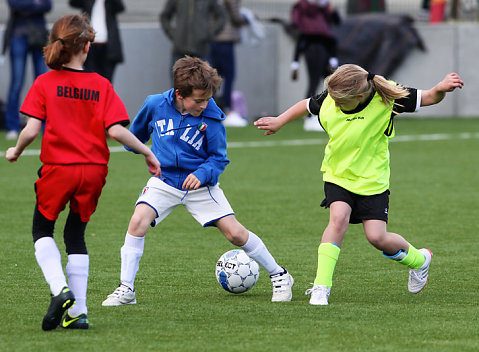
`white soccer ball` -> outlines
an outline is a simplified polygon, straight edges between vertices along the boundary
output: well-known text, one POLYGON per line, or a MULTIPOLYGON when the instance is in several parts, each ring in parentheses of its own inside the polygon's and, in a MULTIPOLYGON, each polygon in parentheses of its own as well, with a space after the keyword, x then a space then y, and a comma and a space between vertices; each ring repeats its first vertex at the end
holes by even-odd
POLYGON ((233 293, 242 293, 247 291, 253 287, 259 278, 259 265, 244 252, 244 250, 239 249, 235 249, 227 252, 222 255, 217 262, 216 267, 216 277, 219 284, 227 291, 233 293))

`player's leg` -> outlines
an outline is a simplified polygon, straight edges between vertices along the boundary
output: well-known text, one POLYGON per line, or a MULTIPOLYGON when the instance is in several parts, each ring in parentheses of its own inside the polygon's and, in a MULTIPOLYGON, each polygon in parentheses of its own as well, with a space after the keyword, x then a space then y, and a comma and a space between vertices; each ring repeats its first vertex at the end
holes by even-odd
POLYGON ((171 187, 155 177, 151 177, 137 201, 134 213, 131 218, 121 251, 121 265, 120 284, 114 292, 108 296, 106 300, 101 304, 104 306, 117 306, 125 304, 136 304, 136 297, 134 283, 144 249, 145 237, 147 231, 150 226, 155 226, 168 216, 171 211, 181 202, 181 198, 184 193, 171 187))
POLYGON ((231 243, 242 248, 248 256, 253 259, 269 273, 273 286, 273 293, 272 302, 290 301, 292 298, 292 287, 294 283, 293 277, 289 274, 287 270, 277 264, 275 260, 261 239, 257 235, 252 232, 247 230, 233 215, 228 215, 216 221, 215 223, 218 228, 231 243))
POLYGON ((68 255, 68 261, 66 267, 66 271, 69 286, 75 297, 75 303, 68 311, 61 323, 61 327, 72 329, 88 329, 89 325, 87 316, 88 312, 86 302, 89 271, 89 258, 84 237, 87 222, 82 221, 80 215, 70 210, 69 214, 66 221, 64 231, 64 240, 66 251, 68 255))
POLYGON ((335 268, 339 255, 345 233, 348 227, 350 217, 352 209, 348 203, 341 201, 336 201, 329 204, 330 212, 330 217, 329 222, 323 234, 318 250, 318 262, 317 271, 313 287, 307 290, 305 294, 311 294, 310 304, 315 305, 328 305, 329 296, 332 285, 332 280, 335 268))
POLYGON ((367 239, 373 246, 382 251, 384 256, 405 265, 410 268, 408 288, 411 293, 418 293, 424 288, 427 282, 429 268, 432 256, 432 251, 423 248, 419 250, 405 240, 401 235, 386 231, 386 222, 381 220, 364 220, 363 224, 367 239))
POLYGON ((35 249, 35 255, 38 263, 50 288, 52 296, 48 310, 43 319, 42 326, 43 330, 51 330, 56 328, 60 322, 64 313, 75 301, 74 294, 67 285, 66 278, 63 271, 60 252, 53 238, 54 226, 59 213, 63 210, 70 197, 72 189, 76 187, 76 173, 71 174, 71 169, 67 167, 55 165, 43 165, 39 172, 39 179, 35 182, 35 187, 37 202, 34 213, 32 231, 35 249))
POLYGON ((72 291, 68 288, 61 261, 61 255, 55 242, 53 236, 55 221, 47 219, 38 209, 36 205, 34 212, 32 233, 34 242, 36 260, 41 269, 46 280, 50 287, 51 295, 51 299, 49 307, 43 319, 42 325, 42 329, 46 331, 54 329, 58 326, 65 311, 74 303, 75 299, 72 291))
POLYGON ((104 185, 105 185, 108 168, 103 165, 86 165, 74 165, 64 168, 68 172, 74 175, 78 175, 78 181, 70 197, 70 210, 64 228, 64 241, 68 259, 66 270, 69 286, 75 296, 76 300, 75 304, 71 307, 63 319, 61 325, 64 328, 75 329, 88 329, 89 325, 87 316, 88 312, 87 305, 87 289, 89 273, 89 257, 85 241, 85 230, 91 216, 95 211, 104 185))
POLYGON ((136 296, 134 288, 134 282, 139 268, 139 264, 144 251, 145 236, 148 228, 157 216, 156 211, 149 205, 145 203, 139 203, 135 208, 134 213, 131 218, 121 251, 121 263, 120 284, 114 292, 108 296, 106 300, 101 304, 104 306, 117 306, 125 304, 136 304, 136 296))

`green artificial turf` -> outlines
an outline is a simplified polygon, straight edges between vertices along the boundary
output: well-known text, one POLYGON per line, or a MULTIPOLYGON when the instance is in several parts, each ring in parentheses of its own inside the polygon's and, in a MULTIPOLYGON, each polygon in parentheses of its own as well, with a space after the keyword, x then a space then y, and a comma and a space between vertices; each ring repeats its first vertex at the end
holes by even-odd
MULTIPOLYGON (((391 192, 388 230, 401 234, 418 248, 427 247, 434 252, 428 284, 423 292, 414 296, 407 291, 408 268, 385 258, 366 241, 361 225, 351 225, 347 232, 334 277, 329 306, 310 306, 304 293, 315 277, 318 245, 329 215, 320 205, 323 196, 320 166, 327 137, 323 132, 303 132, 301 121, 291 123, 275 135, 265 137, 252 126, 228 129, 230 164, 219 181, 240 222, 261 237, 280 265, 285 266, 295 278, 292 303, 271 303, 271 286, 267 273, 263 269, 256 287, 244 294, 236 295, 225 292, 216 281, 214 272, 216 261, 222 253, 234 247, 214 228, 203 229, 183 208, 178 208, 162 223, 147 233, 145 249, 136 281, 137 305, 102 307, 101 303, 119 284, 120 250, 136 198, 148 179, 143 157, 125 152, 112 152, 108 178, 96 212, 87 227, 86 238, 90 259, 88 298, 90 329, 86 331, 58 330, 47 332, 41 331, 41 322, 49 303, 49 289, 35 260, 31 232, 34 197, 33 185, 40 162, 37 155, 24 155, 14 165, 5 161, 4 150, 14 142, 5 141, 5 133, 0 133, 0 273, 1 351, 241 351, 479 351, 478 310, 479 287, 478 283, 479 125, 479 119, 430 119, 402 118, 396 121, 396 137, 391 143, 391 192)), ((55 238, 65 261, 62 231, 66 215, 64 211, 57 222, 55 238)), ((31 152, 40 148, 39 139, 27 149, 31 152)))

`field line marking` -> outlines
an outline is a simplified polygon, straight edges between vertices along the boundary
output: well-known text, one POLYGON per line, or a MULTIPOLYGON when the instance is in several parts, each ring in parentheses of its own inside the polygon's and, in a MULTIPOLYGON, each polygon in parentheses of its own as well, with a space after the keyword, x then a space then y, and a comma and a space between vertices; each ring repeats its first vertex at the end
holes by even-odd
MULTIPOLYGON (((278 146, 294 146, 317 145, 326 144, 329 140, 326 138, 315 138, 313 139, 304 139, 282 140, 278 141, 272 140, 241 142, 229 142, 227 145, 227 149, 248 148, 277 147, 278 146)), ((447 134, 443 133, 439 134, 400 135, 393 138, 390 142, 401 142, 424 141, 456 140, 479 139, 479 132, 465 132, 463 133, 457 133, 447 134)), ((25 156, 35 156, 40 154, 40 150, 36 149, 31 150, 27 149, 21 154, 25 156)), ((121 146, 113 146, 109 148, 111 153, 127 151, 121 146)), ((5 152, 0 150, 0 157, 5 157, 5 152)))

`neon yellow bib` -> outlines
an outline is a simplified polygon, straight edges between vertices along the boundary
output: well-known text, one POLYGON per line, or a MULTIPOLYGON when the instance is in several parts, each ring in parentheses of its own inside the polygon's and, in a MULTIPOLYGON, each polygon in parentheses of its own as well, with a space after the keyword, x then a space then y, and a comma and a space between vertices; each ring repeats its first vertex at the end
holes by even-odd
POLYGON ((382 101, 381 97, 376 93, 370 103, 358 113, 348 114, 343 113, 335 104, 334 100, 328 95, 322 104, 319 115, 321 123, 330 139, 325 149, 325 154, 321 169, 324 181, 336 184, 354 193, 361 195, 372 195, 381 193, 389 188, 390 166, 390 160, 388 142, 394 135, 394 128, 390 124, 391 112, 382 101), (390 127, 389 138, 384 132, 390 127))

